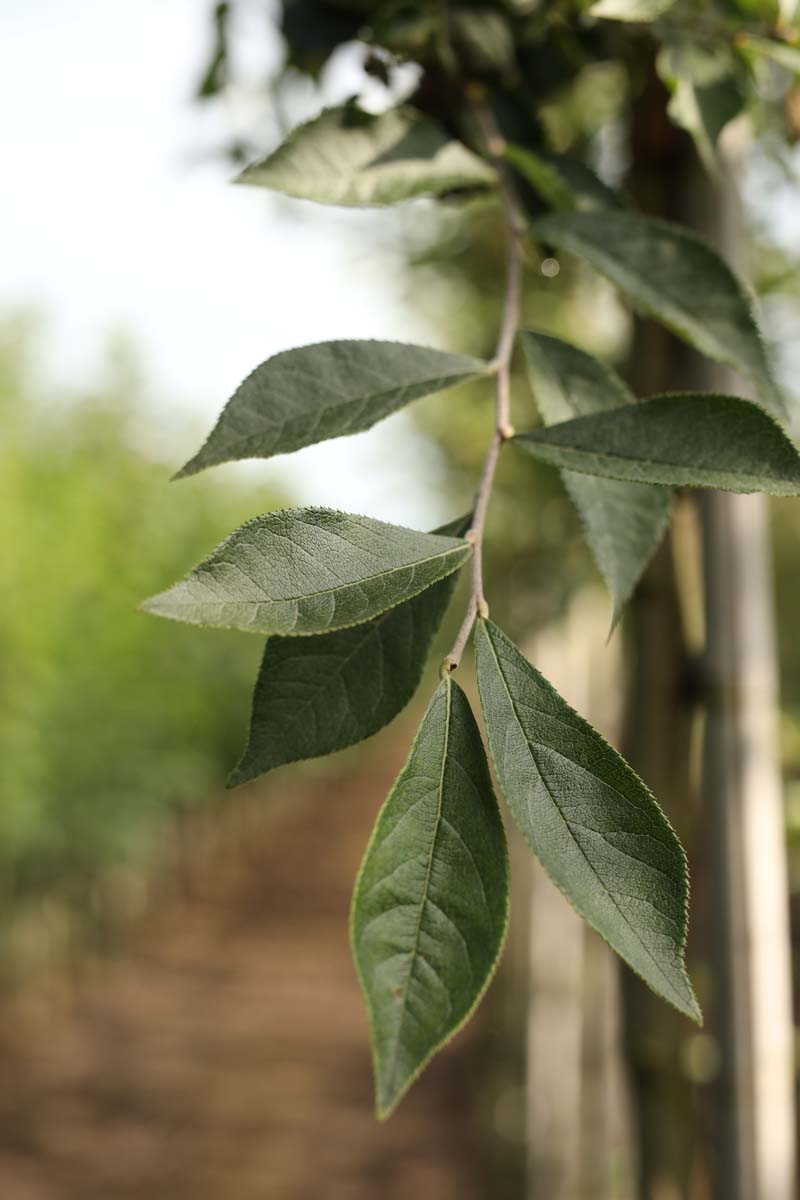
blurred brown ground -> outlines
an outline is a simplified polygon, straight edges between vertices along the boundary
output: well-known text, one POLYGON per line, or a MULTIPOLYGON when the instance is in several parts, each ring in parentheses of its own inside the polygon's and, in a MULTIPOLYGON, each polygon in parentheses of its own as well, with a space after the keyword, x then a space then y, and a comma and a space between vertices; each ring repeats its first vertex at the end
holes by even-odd
POLYGON ((483 1014, 425 1074, 412 1095, 386 1125, 374 1121, 366 1018, 350 957, 346 928, 350 893, 372 821, 398 765, 394 762, 361 774, 275 785, 265 794, 227 805, 221 816, 190 818, 144 912, 109 956, 65 982, 30 985, 4 1004, 0 1020, 0 1197, 4 1200, 124 1200, 147 1196, 175 1200, 363 1200, 468 1200, 516 1193, 514 1153, 494 1132, 497 1090, 490 1081, 507 1040, 495 987, 483 1014))

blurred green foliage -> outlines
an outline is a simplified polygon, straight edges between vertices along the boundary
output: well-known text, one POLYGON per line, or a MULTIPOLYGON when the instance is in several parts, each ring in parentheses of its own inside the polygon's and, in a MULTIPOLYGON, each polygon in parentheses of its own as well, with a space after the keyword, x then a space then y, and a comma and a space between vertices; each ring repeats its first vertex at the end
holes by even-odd
POLYGON ((29 321, 0 325, 0 508, 3 530, 0 548, 0 753, 2 784, 0 811, 0 898, 6 908, 53 895, 85 914, 86 895, 102 872, 147 853, 169 812, 204 803, 219 788, 242 746, 251 687, 262 648, 261 639, 158 622, 136 611, 139 601, 181 575, 242 520, 280 500, 208 479, 193 481, 169 497, 168 471, 135 447, 136 429, 157 425, 158 415, 146 411, 136 373, 125 353, 109 359, 104 386, 76 397, 58 396, 38 382, 33 367, 35 340, 29 321))

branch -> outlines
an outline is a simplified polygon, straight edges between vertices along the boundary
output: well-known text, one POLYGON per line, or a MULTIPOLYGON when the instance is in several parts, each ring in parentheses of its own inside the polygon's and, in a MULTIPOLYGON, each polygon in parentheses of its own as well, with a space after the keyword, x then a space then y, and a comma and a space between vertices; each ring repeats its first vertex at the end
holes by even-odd
POLYGON ((506 228, 506 263, 504 308, 496 351, 490 367, 496 379, 496 405, 495 428, 486 455, 476 495, 472 524, 466 536, 473 546, 471 569, 471 589, 465 616, 453 646, 442 667, 442 674, 452 673, 458 667, 476 618, 488 616, 483 579, 483 547, 486 517, 491 496, 499 456, 503 443, 513 436, 514 431, 510 421, 510 367, 515 338, 520 319, 521 281, 522 266, 520 240, 524 226, 519 215, 516 197, 503 156, 505 144, 488 106, 484 102, 476 106, 476 113, 485 137, 489 155, 500 176, 506 228))

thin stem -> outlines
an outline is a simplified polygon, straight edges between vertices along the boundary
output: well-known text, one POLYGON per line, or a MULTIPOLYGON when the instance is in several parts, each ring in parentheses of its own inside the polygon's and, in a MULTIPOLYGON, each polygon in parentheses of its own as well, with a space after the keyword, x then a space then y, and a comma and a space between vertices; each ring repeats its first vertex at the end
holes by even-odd
POLYGON ((476 495, 471 527, 466 536, 473 546, 471 566, 471 587, 466 613, 452 649, 443 664, 443 673, 450 673, 458 667, 476 618, 488 616, 483 577, 483 545, 486 519, 501 447, 514 433, 510 418, 510 364, 520 316, 522 262, 520 240, 523 225, 518 214, 516 197, 503 158, 504 144, 489 107, 484 102, 475 109, 485 136, 490 156, 500 175, 506 227, 506 265, 504 306, 496 352, 490 367, 496 382, 495 428, 488 447, 476 495))

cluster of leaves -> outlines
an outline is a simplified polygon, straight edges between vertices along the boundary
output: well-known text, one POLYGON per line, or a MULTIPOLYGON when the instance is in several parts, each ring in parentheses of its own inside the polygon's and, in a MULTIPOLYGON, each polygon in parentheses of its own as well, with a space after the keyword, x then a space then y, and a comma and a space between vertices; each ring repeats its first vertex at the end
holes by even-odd
MULTIPOLYGON (((718 138, 727 124, 745 110, 755 113, 760 124, 774 126, 778 121, 791 138, 799 132, 796 78, 800 73, 800 37, 793 0, 731 0, 711 4, 685 0, 573 0, 569 3, 532 4, 522 0, 455 0, 441 5, 425 0, 283 0, 279 24, 287 47, 286 70, 318 78, 339 46, 357 41, 365 47, 365 69, 380 82, 390 83, 396 64, 411 60, 425 71, 414 103, 453 130, 462 133, 458 102, 449 92, 446 80, 464 74, 490 82, 499 99, 508 136, 540 149, 547 143, 543 106, 570 87, 588 65, 616 60, 625 62, 634 76, 641 73, 642 48, 654 35, 657 47, 656 68, 671 96, 670 117, 691 135, 706 166, 715 169, 718 138), (785 108, 774 102, 787 97, 785 108)), ((197 91, 204 98, 220 93, 236 74, 230 42, 238 0, 228 0, 215 6, 210 50, 197 91)))
MULTIPOLYGON (((502 794, 531 848, 576 909, 656 992, 694 1020, 701 1017, 684 965, 688 899, 686 857, 655 799, 627 764, 561 697, 489 618, 481 583, 482 528, 496 457, 505 444, 561 471, 619 615, 666 528, 676 486, 800 495, 800 457, 782 425, 786 418, 745 289, 711 247, 682 227, 633 212, 580 162, 545 152, 535 136, 523 144, 496 136, 498 124, 509 137, 508 96, 469 78, 507 68, 505 53, 529 52, 511 11, 452 6, 447 22, 413 5, 383 5, 369 18, 392 55, 411 54, 428 68, 413 103, 374 116, 350 102, 301 126, 270 156, 246 169, 240 181, 316 202, 352 206, 393 204, 421 197, 503 197, 511 256, 521 237, 577 257, 609 279, 632 304, 708 356, 747 376, 760 400, 698 393, 636 398, 611 369, 576 347, 539 331, 515 329, 513 267, 509 267, 509 302, 496 360, 488 362, 421 347, 384 342, 338 341, 281 353, 256 368, 232 397, 207 441, 179 475, 241 458, 266 458, 368 428, 405 404, 469 379, 497 377, 500 396, 509 332, 522 345, 542 426, 515 435, 498 409, 498 424, 473 514, 427 534, 324 508, 269 512, 232 534, 184 580, 146 603, 148 611, 180 621, 246 630, 268 637, 255 694, 249 744, 231 782, 241 783, 282 763, 329 753, 372 735, 396 715, 414 692, 459 571, 472 559, 473 587, 465 633, 474 625, 478 684, 489 748, 502 794), (430 83, 450 80, 446 120, 431 118, 430 83)), ((449 656, 407 761, 378 819, 355 889, 351 930, 355 959, 371 1017, 379 1114, 389 1114, 431 1056, 468 1018, 487 987, 503 945, 508 909, 508 870, 503 828, 481 737, 466 697, 452 677, 461 651, 449 656)), ((597 16, 661 19, 669 5, 613 0, 597 16)), ((284 21, 325 4, 287 4, 284 21)))

